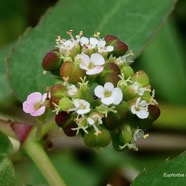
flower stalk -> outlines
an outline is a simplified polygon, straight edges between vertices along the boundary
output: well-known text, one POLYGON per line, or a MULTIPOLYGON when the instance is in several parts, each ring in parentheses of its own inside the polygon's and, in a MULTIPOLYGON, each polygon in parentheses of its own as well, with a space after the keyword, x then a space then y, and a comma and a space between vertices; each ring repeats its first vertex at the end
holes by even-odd
POLYGON ((29 157, 31 158, 38 168, 49 184, 49 185, 54 186, 66 186, 65 182, 63 180, 50 160, 43 148, 39 143, 39 142, 35 140, 36 130, 36 128, 34 128, 26 140, 23 145, 23 148, 29 157))

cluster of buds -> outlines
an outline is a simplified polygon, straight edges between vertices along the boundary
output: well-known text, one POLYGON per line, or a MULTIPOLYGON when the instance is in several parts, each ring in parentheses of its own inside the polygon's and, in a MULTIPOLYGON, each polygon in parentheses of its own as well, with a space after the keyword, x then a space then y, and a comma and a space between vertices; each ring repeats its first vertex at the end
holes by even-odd
POLYGON ((144 71, 139 71, 135 73, 131 66, 133 54, 132 51, 126 54, 128 47, 126 44, 113 35, 108 35, 100 39, 100 33, 95 34, 94 37, 84 37, 82 31, 74 38, 71 30, 66 33, 71 37, 67 40, 57 36, 56 43, 56 48, 45 55, 42 64, 44 71, 48 71, 56 77, 56 84, 51 87, 49 93, 43 95, 37 92, 31 94, 23 104, 24 111, 34 116, 38 116, 44 114, 47 106, 51 109, 55 115, 56 124, 61 128, 67 136, 74 136, 79 134, 83 137, 85 144, 89 147, 104 147, 108 145, 112 142, 114 148, 119 151, 126 147, 137 151, 136 142, 139 138, 146 137, 145 132, 159 116, 160 112, 155 99, 155 91, 151 88, 148 76, 144 71))

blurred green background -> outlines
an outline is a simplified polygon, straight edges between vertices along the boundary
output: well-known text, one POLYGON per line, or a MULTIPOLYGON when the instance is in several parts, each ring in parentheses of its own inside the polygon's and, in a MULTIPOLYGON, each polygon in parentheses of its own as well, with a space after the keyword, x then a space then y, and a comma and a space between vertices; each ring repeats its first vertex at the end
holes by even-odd
MULTIPOLYGON (((109 147, 105 149, 101 149, 99 153, 87 149, 79 138, 75 139, 60 137, 53 138, 54 150, 49 152, 51 158, 57 168, 63 176, 67 184, 71 186, 79 185, 94 186, 101 186, 109 183, 113 186, 124 186, 129 184, 141 170, 155 167, 161 162, 167 158, 176 156, 186 149, 186 71, 186 0, 179 0, 176 6, 168 20, 154 39, 149 44, 134 62, 133 67, 137 70, 143 69, 150 76, 151 84, 156 90, 156 97, 162 110, 161 116, 149 131, 150 137, 148 140, 141 140, 138 145, 139 147, 139 152, 125 151, 121 153, 117 153, 109 147)), ((5 66, 4 59, 9 53, 8 47, 16 42, 28 27, 35 27, 41 17, 48 8, 54 6, 57 0, 5 0, 0 2, 0 46, 1 68, 0 73, 4 72, 5 66)), ((47 185, 44 179, 30 160, 25 157, 21 160, 15 160, 14 165, 16 170, 17 180, 17 185, 25 184, 36 186, 47 185)), ((5 115, 14 118, 21 116, 21 104, 17 101, 7 96, 6 100, 0 100, 0 112, 1 120, 5 115)), ((0 80, 1 89, 7 89, 7 95, 9 95, 10 91, 6 83, 2 77, 0 80)), ((49 150, 47 144, 46 145, 46 150, 49 150)))

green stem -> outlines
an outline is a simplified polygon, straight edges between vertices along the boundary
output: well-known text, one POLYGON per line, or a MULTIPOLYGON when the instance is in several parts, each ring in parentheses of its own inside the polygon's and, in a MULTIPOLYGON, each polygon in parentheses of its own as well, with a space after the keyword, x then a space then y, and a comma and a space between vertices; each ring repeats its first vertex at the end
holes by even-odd
POLYGON ((66 185, 62 179, 52 163, 41 145, 32 137, 36 134, 35 128, 28 137, 23 146, 24 149, 28 155, 33 161, 37 166, 45 178, 51 186, 66 186, 66 185))

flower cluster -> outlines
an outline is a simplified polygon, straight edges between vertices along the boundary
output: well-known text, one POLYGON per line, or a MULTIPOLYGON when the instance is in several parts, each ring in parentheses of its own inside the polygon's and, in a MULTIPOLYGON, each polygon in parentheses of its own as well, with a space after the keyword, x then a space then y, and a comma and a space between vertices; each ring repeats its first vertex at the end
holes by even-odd
POLYGON ((47 107, 49 107, 55 115, 56 124, 63 129, 64 133, 69 136, 73 136, 79 134, 83 137, 85 144, 90 147, 102 147, 106 146, 112 142, 114 148, 119 151, 127 147, 131 149, 137 150, 135 143, 139 138, 146 137, 145 132, 159 116, 160 112, 155 99, 155 91, 151 88, 148 76, 144 71, 139 71, 135 73, 131 66, 133 54, 132 51, 126 54, 128 47, 126 44, 113 35, 108 35, 100 39, 100 33, 95 34, 94 37, 84 37, 82 31, 74 38, 72 34, 72 30, 67 32, 71 38, 67 40, 58 36, 56 40, 56 48, 45 55, 42 64, 44 71, 48 71, 56 77, 56 84, 51 87, 48 96, 37 93, 32 93, 23 104, 23 108, 26 113, 30 113, 33 116, 38 116, 44 114, 47 107), (45 100, 48 99, 47 105, 45 100))

